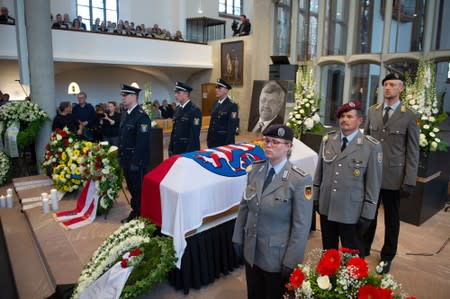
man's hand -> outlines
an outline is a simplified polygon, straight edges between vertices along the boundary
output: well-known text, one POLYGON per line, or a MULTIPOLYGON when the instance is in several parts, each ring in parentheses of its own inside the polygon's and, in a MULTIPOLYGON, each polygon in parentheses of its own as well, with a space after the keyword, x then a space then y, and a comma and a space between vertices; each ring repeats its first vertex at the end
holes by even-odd
POLYGON ((281 271, 282 279, 284 282, 288 282, 291 274, 293 271, 294 270, 290 268, 283 265, 282 266, 281 271))
POLYGON ((410 185, 404 184, 403 184, 400 190, 400 197, 402 198, 406 198, 410 196, 410 195, 414 193, 414 191, 415 187, 410 185))

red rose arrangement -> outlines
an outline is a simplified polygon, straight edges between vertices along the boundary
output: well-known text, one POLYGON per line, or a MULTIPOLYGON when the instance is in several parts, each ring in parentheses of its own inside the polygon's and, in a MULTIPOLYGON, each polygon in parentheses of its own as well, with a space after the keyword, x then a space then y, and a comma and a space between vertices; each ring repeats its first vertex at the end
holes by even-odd
POLYGON ((412 296, 408 296, 390 274, 379 275, 374 273, 369 272, 367 261, 357 256, 358 251, 346 248, 338 250, 334 249, 324 250, 314 250, 309 254, 305 260, 305 264, 301 264, 295 268, 290 277, 289 282, 286 284, 287 292, 283 298, 289 299, 326 298, 375 299, 416 299, 412 296))

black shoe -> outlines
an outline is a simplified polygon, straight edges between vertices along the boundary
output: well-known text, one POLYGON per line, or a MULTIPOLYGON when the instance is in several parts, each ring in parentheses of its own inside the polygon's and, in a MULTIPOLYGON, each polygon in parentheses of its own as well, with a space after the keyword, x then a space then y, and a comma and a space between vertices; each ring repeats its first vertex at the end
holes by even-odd
POLYGON ((136 218, 138 217, 133 213, 130 213, 127 217, 121 220, 121 223, 127 223, 136 218))
POLYGON ((379 274, 385 274, 389 273, 392 261, 384 261, 382 260, 376 267, 376 272, 379 274))

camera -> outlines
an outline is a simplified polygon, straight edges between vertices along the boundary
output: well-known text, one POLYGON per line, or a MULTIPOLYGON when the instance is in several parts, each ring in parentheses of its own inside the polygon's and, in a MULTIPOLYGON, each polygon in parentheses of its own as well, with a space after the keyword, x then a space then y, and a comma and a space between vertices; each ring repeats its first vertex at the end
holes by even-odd
POLYGON ((106 114, 110 114, 111 112, 111 110, 107 109, 105 109, 104 112, 106 114))

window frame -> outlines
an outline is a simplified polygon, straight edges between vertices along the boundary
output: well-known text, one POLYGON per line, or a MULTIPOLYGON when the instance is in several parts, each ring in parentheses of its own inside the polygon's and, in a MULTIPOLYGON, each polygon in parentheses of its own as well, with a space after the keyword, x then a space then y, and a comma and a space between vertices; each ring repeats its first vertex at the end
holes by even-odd
POLYGON ((235 19, 239 19, 240 15, 244 14, 243 13, 243 0, 219 0, 218 3, 220 8, 221 1, 222 2, 224 2, 225 10, 225 12, 218 11, 219 18, 220 17, 235 19), (240 13, 236 15, 234 12, 236 8, 235 2, 236 2, 239 1, 240 3, 240 13), (231 13, 227 11, 228 3, 229 2, 233 2, 231 6, 233 11, 231 13))
MULTIPOLYGON (((119 18, 119 0, 116 0, 116 20, 107 20, 107 11, 112 11, 114 10, 108 8, 106 4, 107 4, 107 0, 102 0, 103 2, 103 21, 107 22, 108 21, 115 22, 116 24, 119 18)), ((93 17, 93 8, 97 9, 100 9, 97 6, 93 7, 92 0, 89 0, 89 6, 88 4, 89 10, 89 19, 85 18, 85 16, 82 16, 84 20, 89 20, 89 27, 96 21, 93 17)), ((87 5, 77 3, 80 1, 76 0, 76 15, 79 16, 79 8, 80 6, 85 7, 87 7, 87 5)))

